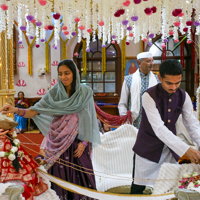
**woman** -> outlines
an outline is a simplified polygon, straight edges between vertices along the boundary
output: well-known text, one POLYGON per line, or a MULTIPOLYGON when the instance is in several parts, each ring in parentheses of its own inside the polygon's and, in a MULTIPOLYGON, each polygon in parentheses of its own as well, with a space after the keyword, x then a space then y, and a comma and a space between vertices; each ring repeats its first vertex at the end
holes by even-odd
MULTIPOLYGON (((95 189, 95 179, 93 175, 92 165, 90 157, 89 147, 88 143, 92 143, 92 145, 96 145, 100 143, 100 137, 98 129, 97 117, 95 110, 92 89, 87 86, 80 83, 80 78, 78 70, 74 62, 70 60, 62 60, 58 66, 58 83, 51 89, 47 93, 37 104, 29 109, 24 110, 15 108, 10 105, 6 104, 0 111, 3 111, 3 114, 14 112, 29 118, 33 118, 40 131, 46 136, 46 141, 44 144, 45 154, 45 158, 47 162, 47 168, 49 173, 67 181, 89 188, 95 189), (80 166, 77 170, 73 164, 80 166), (53 119, 50 115, 54 115, 53 119), (80 172, 82 171, 87 173, 80 172)), ((53 187, 61 199, 80 200, 83 196, 66 191, 53 183, 53 187)))
MULTIPOLYGON (((27 118, 25 118, 16 114, 15 115, 15 120, 18 124, 17 128, 16 126, 16 131, 17 133, 21 133, 25 132, 27 123, 27 118)), ((21 90, 19 93, 18 91, 18 98, 19 99, 15 100, 15 107, 22 108, 27 108, 29 107, 28 100, 24 98, 24 94, 21 90)))

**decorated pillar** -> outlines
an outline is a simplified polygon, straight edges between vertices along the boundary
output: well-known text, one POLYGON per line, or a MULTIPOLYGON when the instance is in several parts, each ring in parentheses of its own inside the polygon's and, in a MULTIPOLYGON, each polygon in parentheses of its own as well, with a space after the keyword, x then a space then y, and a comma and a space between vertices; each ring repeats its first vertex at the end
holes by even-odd
POLYGON ((14 78, 13 59, 13 38, 12 38, 8 40, 6 37, 6 33, 5 31, 0 33, 0 108, 6 103, 8 103, 14 105, 14 96, 16 92, 14 89, 14 78))

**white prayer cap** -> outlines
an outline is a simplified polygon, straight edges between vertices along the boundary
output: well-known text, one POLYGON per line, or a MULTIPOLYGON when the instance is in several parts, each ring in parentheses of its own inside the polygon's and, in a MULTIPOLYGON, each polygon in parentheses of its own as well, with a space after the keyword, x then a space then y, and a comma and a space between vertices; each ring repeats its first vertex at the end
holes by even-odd
POLYGON ((153 56, 151 52, 141 52, 143 53, 139 53, 137 56, 137 60, 144 58, 153 58, 153 56))

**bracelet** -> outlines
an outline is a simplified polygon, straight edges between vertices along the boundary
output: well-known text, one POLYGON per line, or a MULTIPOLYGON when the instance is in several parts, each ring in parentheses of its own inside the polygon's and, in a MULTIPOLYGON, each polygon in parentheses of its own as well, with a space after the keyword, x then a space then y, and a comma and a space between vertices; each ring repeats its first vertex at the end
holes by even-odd
POLYGON ((89 145, 88 144, 85 140, 81 143, 85 146, 89 145))
POLYGON ((18 113, 18 115, 22 117, 26 114, 26 109, 20 109, 23 110, 23 115, 19 115, 18 113))

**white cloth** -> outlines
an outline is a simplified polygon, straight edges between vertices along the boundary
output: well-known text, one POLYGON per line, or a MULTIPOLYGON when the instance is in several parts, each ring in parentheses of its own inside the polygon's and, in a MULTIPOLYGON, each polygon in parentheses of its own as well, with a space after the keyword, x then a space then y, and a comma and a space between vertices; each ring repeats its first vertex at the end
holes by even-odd
POLYGON ((132 179, 133 156, 134 152, 132 150, 133 145, 136 139, 138 130, 133 126, 129 124, 125 124, 113 131, 106 132, 100 135, 101 137, 101 144, 93 148, 92 153, 92 160, 93 168, 95 175, 96 186, 98 191, 106 191, 112 188, 127 185, 131 185, 132 179), (119 180, 114 179, 116 174, 119 180), (109 174, 114 175, 109 177, 109 174), (125 176, 128 179, 124 179, 125 176), (99 173, 101 172, 106 174, 99 173))
POLYGON ((141 52, 143 53, 139 53, 137 56, 137 60, 145 58, 153 58, 153 56, 151 52, 141 52))
MULTIPOLYGON (((130 91, 131 93, 131 111, 133 120, 134 120, 138 117, 140 108, 140 97, 141 83, 141 79, 139 69, 133 74, 132 78, 132 82, 130 91)), ((149 83, 148 88, 149 88, 156 85, 158 83, 156 78, 154 74, 150 71, 149 79, 149 83)))
MULTIPOLYGON (((148 93, 144 92, 142 99, 142 104, 148 119, 150 123, 153 130, 158 138, 166 145, 173 150, 176 154, 180 156, 180 157, 183 156, 190 146, 182 141, 182 140, 171 132, 164 124, 164 123, 161 118, 155 103, 148 93)), ((200 144, 200 127, 198 119, 195 116, 193 110, 193 106, 190 98, 188 94, 186 92, 186 96, 185 101, 182 108, 182 112, 183 124, 185 125, 186 129, 190 135, 190 136, 193 142, 194 140, 199 147, 200 144)), ((165 158, 162 163, 160 162, 158 164, 150 161, 144 158, 140 157, 139 160, 139 164, 136 164, 135 171, 135 177, 136 177, 140 179, 145 179, 152 176, 147 176, 147 174, 149 174, 154 173, 151 169, 155 169, 155 173, 156 174, 160 168, 161 164, 165 162, 173 162, 169 160, 167 156, 165 161, 165 158), (143 170, 139 169, 143 166, 143 170)), ((161 160, 164 156, 166 155, 161 155, 161 160)), ((138 154, 136 157, 138 161, 138 154)), ((162 153, 166 154, 165 151, 162 153)), ((154 178, 157 178, 156 175, 155 176, 154 178)))

